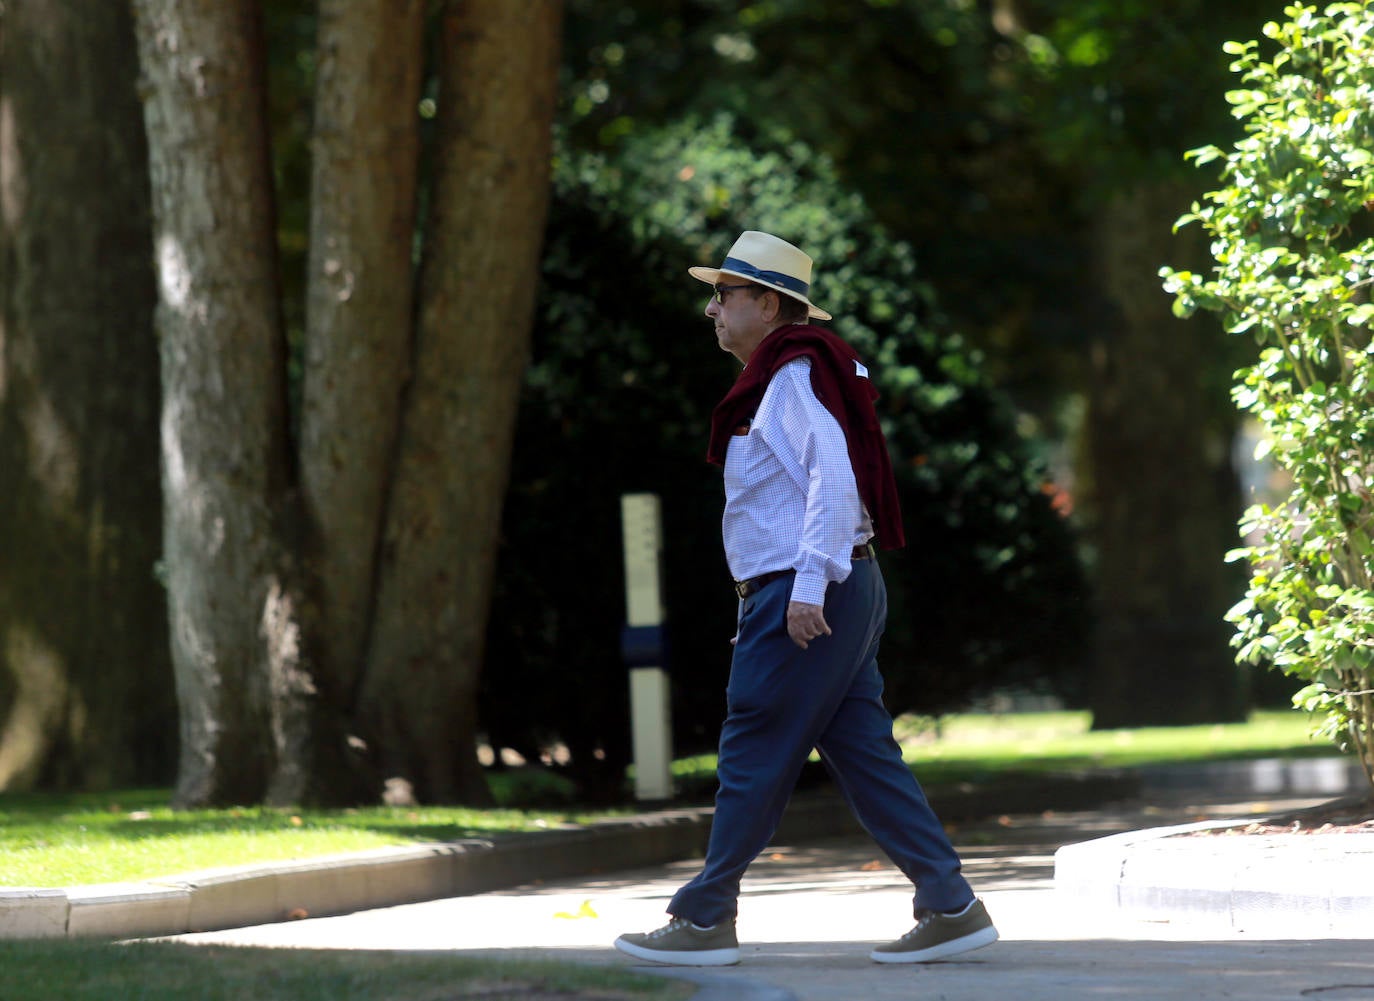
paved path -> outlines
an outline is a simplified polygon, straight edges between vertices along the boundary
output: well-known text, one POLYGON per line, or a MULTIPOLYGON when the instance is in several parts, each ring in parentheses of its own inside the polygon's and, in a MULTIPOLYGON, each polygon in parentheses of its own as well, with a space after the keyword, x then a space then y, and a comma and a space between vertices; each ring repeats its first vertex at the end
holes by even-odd
MULTIPOLYGON (((741 966, 691 975, 703 986, 698 1001, 884 1001, 888 999, 1058 1001, 1069 999, 1204 999, 1374 1001, 1374 943, 1364 940, 1261 937, 1179 923, 1133 921, 1114 912, 1087 910, 1053 889, 1053 852, 1058 846, 1118 832, 1188 822, 1205 816, 1261 814, 1287 804, 1218 804, 1147 811, 1136 808, 1001 819, 952 830, 971 880, 1000 928, 1002 942, 954 961, 920 966, 881 966, 866 959, 873 943, 901 935, 910 925, 910 887, 865 838, 846 838, 776 848, 760 859, 746 876, 738 928, 744 957, 741 966)), ((695 859, 670 865, 326 918, 185 936, 181 940, 284 947, 442 950, 561 959, 590 964, 637 965, 609 946, 619 932, 657 927, 669 897, 700 865, 695 859)))

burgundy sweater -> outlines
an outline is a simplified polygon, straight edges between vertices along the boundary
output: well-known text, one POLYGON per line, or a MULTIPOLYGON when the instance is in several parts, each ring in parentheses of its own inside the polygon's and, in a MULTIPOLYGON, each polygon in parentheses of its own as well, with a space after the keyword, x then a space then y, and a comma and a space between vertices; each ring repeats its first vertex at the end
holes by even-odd
POLYGON ((723 466, 731 435, 750 422, 774 373, 786 363, 802 356, 811 360, 811 383, 817 398, 835 418, 844 434, 860 497, 874 522, 877 544, 884 549, 898 549, 905 545, 898 495, 885 440, 874 406, 878 394, 870 379, 858 373, 858 354, 845 342, 826 328, 806 324, 783 326, 769 334, 754 351, 737 381, 713 411, 707 461, 723 466))

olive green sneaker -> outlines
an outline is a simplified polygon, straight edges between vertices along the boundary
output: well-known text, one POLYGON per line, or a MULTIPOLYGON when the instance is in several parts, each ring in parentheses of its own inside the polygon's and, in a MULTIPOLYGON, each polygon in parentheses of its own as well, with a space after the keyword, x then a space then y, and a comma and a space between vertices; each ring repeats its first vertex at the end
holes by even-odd
POLYGON ((872 960, 881 963, 921 963, 944 959, 992 944, 1000 937, 982 902, 976 899, 965 912, 955 916, 927 910, 918 911, 916 927, 896 941, 879 946, 869 955, 872 960))
POLYGON ((618 950, 637 959, 676 966, 723 966, 737 964, 740 960, 734 920, 722 921, 710 929, 702 930, 685 918, 673 918, 668 924, 652 932, 620 935, 613 943, 618 950))

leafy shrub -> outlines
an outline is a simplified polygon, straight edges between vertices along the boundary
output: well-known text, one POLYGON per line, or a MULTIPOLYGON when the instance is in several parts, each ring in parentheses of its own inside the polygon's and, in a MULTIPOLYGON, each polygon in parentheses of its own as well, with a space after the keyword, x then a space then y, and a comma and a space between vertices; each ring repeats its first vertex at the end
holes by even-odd
POLYGON ((628 756, 627 684, 617 645, 624 612, 618 497, 623 492, 652 491, 663 499, 675 738, 681 753, 713 748, 722 716, 735 601, 720 544, 721 480, 703 458, 710 411, 738 373, 738 362, 718 349, 703 308, 707 290, 685 274, 689 264, 718 262, 741 229, 767 229, 800 244, 818 261, 814 299, 839 317, 833 327, 866 357, 875 376, 902 496, 909 549, 882 557, 892 605, 883 655, 890 709, 940 713, 1000 684, 1072 686, 1084 634, 1083 581, 1066 526, 1054 511, 1009 407, 987 384, 975 353, 945 329, 909 246, 891 239, 872 220, 860 198, 844 191, 825 159, 785 137, 760 133, 723 116, 707 122, 691 121, 629 137, 615 154, 560 152, 535 347, 519 425, 484 683, 483 718, 493 740, 522 748, 555 733, 570 745, 574 764, 600 761, 613 781, 628 756))
POLYGON ((1309 683, 1294 696, 1294 704, 1320 716, 1322 730, 1352 745, 1374 784, 1374 592, 1370 575, 1374 570, 1374 348, 1369 333, 1374 257, 1374 12, 1368 2, 1285 7, 1286 22, 1268 22, 1262 32, 1277 48, 1265 57, 1258 41, 1226 44, 1244 84, 1226 95, 1246 133, 1228 153, 1211 145, 1188 154, 1199 164, 1220 162, 1223 185, 1179 221, 1199 223, 1211 237, 1216 266, 1210 276, 1162 268, 1166 289, 1176 294, 1176 311, 1186 314, 1200 308, 1221 313, 1229 333, 1253 335, 1260 349, 1257 361, 1237 373, 1233 399, 1265 427, 1264 451, 1290 475, 1293 487, 1285 503, 1250 507, 1241 528, 1253 544, 1234 550, 1233 558, 1248 560, 1253 571, 1247 597, 1227 615, 1237 628, 1238 660, 1267 663, 1309 683))

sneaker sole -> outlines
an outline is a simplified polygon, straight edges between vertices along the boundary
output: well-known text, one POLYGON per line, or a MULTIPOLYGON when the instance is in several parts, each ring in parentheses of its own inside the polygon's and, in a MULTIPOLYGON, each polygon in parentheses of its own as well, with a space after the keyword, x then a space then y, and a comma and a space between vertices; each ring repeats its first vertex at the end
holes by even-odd
POLYGON ((875 951, 869 955, 874 962, 894 964, 930 962, 945 959, 991 945, 998 940, 999 934, 995 927, 989 926, 964 936, 941 943, 923 950, 904 952, 885 952, 875 951))
POLYGON ((646 948, 618 939, 614 943, 615 948, 623 953, 637 959, 673 966, 724 966, 735 965, 740 962, 740 953, 738 948, 728 948, 708 950, 680 951, 663 951, 646 948))

